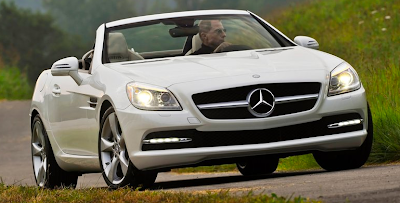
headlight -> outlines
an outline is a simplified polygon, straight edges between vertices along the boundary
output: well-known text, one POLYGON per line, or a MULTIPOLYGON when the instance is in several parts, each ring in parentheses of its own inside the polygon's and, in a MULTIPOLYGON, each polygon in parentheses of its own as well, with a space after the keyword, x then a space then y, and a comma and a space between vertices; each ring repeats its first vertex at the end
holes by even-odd
POLYGON ((331 96, 348 92, 354 91, 360 88, 361 84, 358 76, 356 72, 351 65, 345 62, 335 68, 331 73, 330 78, 330 82, 329 87, 328 96, 331 96))
POLYGON ((150 85, 141 83, 136 83, 135 82, 127 84, 126 89, 128 97, 130 101, 136 108, 144 110, 182 110, 178 102, 175 98, 171 92, 164 88, 150 85))

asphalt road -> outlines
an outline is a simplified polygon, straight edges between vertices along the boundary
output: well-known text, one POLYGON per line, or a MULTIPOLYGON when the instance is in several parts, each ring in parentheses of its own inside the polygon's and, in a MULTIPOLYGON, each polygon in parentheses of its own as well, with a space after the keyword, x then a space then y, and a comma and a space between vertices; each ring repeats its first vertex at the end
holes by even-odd
MULTIPOLYGON (((237 173, 195 174, 190 174, 180 175, 172 173, 160 173, 152 190, 177 191, 218 191, 222 189, 228 189, 238 195, 245 194, 251 191, 256 194, 264 193, 269 194, 274 193, 280 196, 300 196, 323 200, 327 202, 400 202, 400 164, 390 164, 392 165, 369 166, 354 170, 341 171, 337 172, 327 172, 323 170, 284 173, 280 172, 265 176, 248 177, 244 177, 237 173)), ((30 151, 29 106, 31 101, 0 101, 0 176, 2 181, 7 185, 35 185, 32 169, 30 151)), ((78 181, 78 188, 95 187, 107 187, 100 174, 87 174, 80 177, 78 181)))

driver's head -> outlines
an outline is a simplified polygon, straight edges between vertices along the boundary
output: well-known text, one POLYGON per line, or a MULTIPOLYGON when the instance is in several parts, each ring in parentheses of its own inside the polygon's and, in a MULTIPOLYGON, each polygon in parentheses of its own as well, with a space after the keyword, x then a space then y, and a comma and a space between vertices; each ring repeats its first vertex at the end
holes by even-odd
POLYGON ((202 41, 204 45, 208 46, 215 49, 216 48, 222 43, 224 42, 224 38, 226 37, 226 31, 223 26, 220 20, 203 20, 199 22, 199 34, 202 41))

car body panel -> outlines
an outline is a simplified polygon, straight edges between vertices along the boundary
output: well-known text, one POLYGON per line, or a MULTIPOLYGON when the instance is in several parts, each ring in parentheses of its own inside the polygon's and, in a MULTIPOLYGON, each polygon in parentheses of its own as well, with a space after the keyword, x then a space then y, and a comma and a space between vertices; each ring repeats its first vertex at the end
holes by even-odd
POLYGON ((192 56, 176 57, 168 59, 154 59, 147 62, 137 61, 120 63, 106 64, 105 66, 117 71, 137 82, 142 82, 159 85, 167 87, 173 84, 182 83, 199 80, 203 80, 211 78, 221 78, 237 76, 237 75, 262 74, 268 75, 278 72, 287 72, 317 70, 324 70, 328 73, 343 61, 339 58, 326 56, 322 55, 318 56, 315 52, 311 52, 307 49, 302 47, 284 47, 286 48, 245 51, 232 52, 209 55, 192 56), (324 58, 331 60, 328 64, 324 62, 324 58), (296 61, 296 66, 293 65, 293 61, 296 61), (198 74, 200 72, 203 74, 198 74))
POLYGON ((212 11, 197 11, 163 14, 126 19, 103 24, 97 29, 93 58, 89 71, 80 71, 79 75, 84 79, 80 86, 70 76, 53 76, 49 70, 45 70, 39 77, 33 95, 31 109, 31 117, 36 112, 40 115, 47 133, 58 165, 64 170, 84 173, 101 172, 98 154, 98 138, 104 111, 108 104, 113 107, 119 120, 131 162, 140 170, 160 169, 198 163, 205 160, 250 156, 265 154, 295 153, 315 150, 324 151, 333 151, 358 148, 367 136, 367 106, 365 89, 361 86, 357 91, 329 97, 327 95, 331 71, 345 61, 337 57, 320 51, 297 46, 229 52, 205 55, 168 57, 160 59, 151 59, 114 63, 102 63, 106 28, 160 19, 188 16, 223 14, 251 15, 263 22, 292 43, 292 41, 262 19, 249 11, 219 10, 212 11), (272 117, 245 119, 210 119, 203 115, 192 99, 192 95, 211 91, 260 84, 283 83, 293 83, 296 82, 319 82, 321 86, 315 106, 307 111, 272 117), (316 121, 326 116, 345 114, 346 113, 358 113, 364 121, 362 130, 324 136, 260 144, 146 151, 142 151, 143 139, 150 133, 160 131, 194 129, 200 132, 215 131, 247 131, 276 128, 316 121), (182 108, 182 111, 155 111, 141 110, 133 106, 127 95, 126 85, 133 82, 140 82, 166 88, 174 95, 182 108), (58 97, 52 90, 56 87, 61 89, 61 93, 58 97))

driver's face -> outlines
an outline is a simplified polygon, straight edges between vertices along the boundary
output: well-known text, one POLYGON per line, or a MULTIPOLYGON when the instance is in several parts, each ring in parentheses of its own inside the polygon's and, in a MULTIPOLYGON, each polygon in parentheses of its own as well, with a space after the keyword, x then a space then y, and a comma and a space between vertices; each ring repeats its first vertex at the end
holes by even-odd
POLYGON ((211 23, 211 29, 206 35, 206 43, 203 43, 213 48, 215 48, 219 46, 220 44, 224 42, 224 38, 226 37, 226 31, 223 26, 220 20, 212 20, 211 23))

